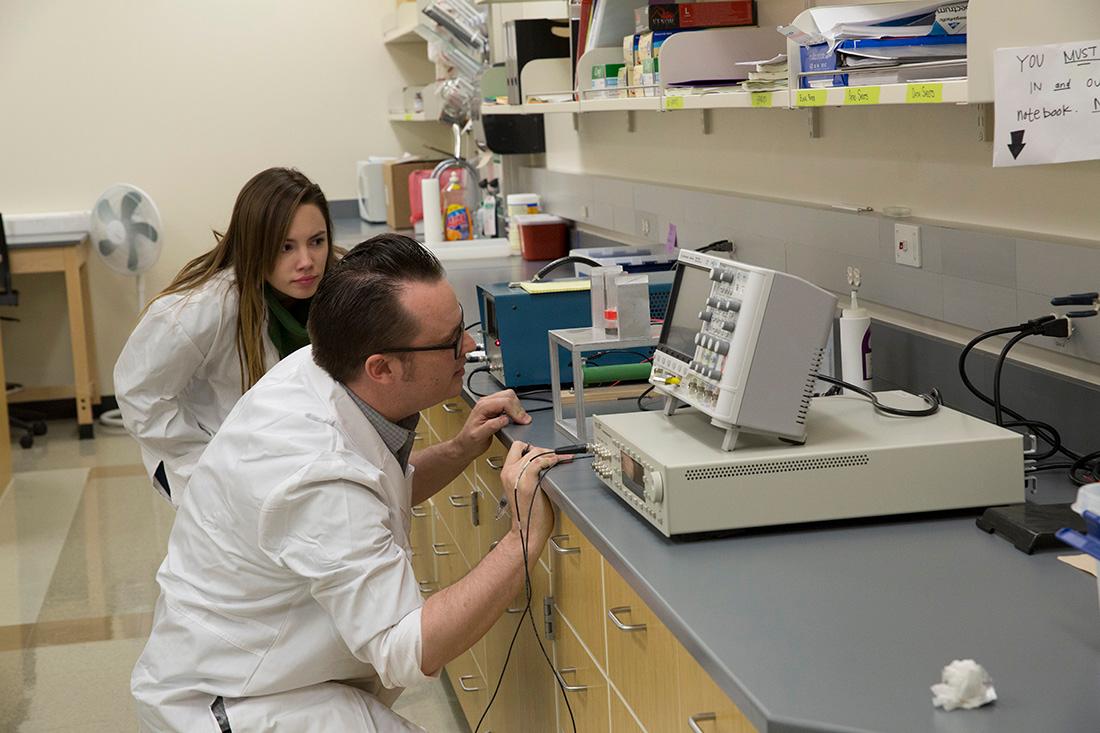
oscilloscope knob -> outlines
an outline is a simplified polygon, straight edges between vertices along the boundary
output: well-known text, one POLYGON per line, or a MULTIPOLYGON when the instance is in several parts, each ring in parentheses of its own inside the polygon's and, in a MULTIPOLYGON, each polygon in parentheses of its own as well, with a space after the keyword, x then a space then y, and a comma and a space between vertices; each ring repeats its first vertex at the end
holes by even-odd
POLYGON ((646 472, 646 484, 645 491, 647 503, 660 504, 663 500, 663 481, 660 474, 652 471, 646 472))

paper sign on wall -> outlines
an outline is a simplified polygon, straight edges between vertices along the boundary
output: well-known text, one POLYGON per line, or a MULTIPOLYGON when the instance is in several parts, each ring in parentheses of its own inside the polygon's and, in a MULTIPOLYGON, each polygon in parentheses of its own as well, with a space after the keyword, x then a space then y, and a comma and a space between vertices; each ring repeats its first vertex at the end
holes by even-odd
POLYGON ((994 167, 1015 166, 1100 159, 1100 40, 1026 47, 997 49, 995 64, 995 116, 994 167))

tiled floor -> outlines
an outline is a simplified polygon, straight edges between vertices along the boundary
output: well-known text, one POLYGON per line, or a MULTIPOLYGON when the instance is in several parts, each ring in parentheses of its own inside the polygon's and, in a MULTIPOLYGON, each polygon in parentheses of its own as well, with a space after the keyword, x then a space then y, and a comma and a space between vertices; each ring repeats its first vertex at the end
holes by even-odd
MULTIPOLYGON (((157 590, 153 579, 164 553, 174 511, 155 494, 144 475, 137 446, 129 437, 98 428, 95 441, 78 441, 73 423, 59 422, 28 451, 13 444, 14 480, 0 499, 0 733, 52 731, 115 732, 137 729, 129 692, 129 673, 148 636, 157 590)), ((432 733, 458 733, 468 731, 447 684, 440 682, 404 692, 394 709, 432 733)))

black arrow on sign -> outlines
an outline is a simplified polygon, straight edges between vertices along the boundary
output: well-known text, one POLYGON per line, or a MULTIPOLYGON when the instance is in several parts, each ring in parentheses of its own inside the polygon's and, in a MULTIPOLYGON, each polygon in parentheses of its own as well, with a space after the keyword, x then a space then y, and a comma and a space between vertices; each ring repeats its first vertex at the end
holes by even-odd
POLYGON ((1010 132, 1012 142, 1007 146, 1013 156, 1014 160, 1018 158, 1020 154, 1026 145, 1023 141, 1025 130, 1018 130, 1010 132))

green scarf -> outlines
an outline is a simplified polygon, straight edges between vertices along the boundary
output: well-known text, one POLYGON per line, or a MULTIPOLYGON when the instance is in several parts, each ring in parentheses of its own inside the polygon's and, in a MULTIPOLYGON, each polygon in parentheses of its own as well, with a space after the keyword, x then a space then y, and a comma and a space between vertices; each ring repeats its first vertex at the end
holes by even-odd
POLYGON ((265 283, 264 288, 264 295, 268 308, 268 334, 281 359, 310 343, 306 325, 311 299, 293 301, 289 308, 281 303, 277 294, 271 286, 265 283))

